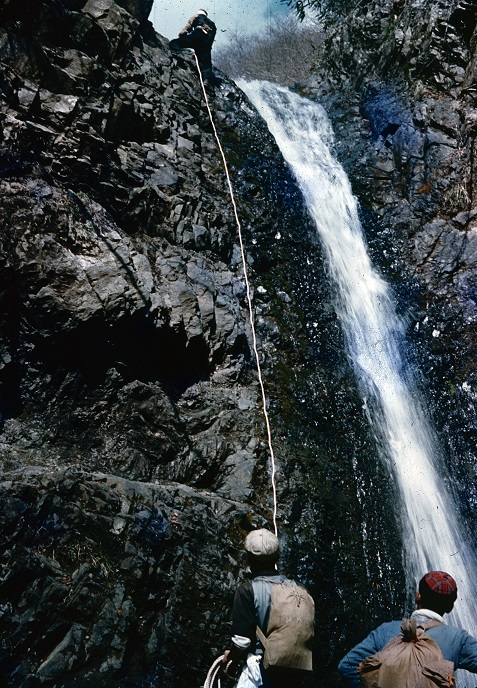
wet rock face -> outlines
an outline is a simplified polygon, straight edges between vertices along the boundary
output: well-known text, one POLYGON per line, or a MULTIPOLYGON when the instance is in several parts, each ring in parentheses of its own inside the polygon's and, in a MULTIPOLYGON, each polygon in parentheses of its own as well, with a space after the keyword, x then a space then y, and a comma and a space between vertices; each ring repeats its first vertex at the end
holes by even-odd
MULTIPOLYGON (((4 294, 2 408, 4 427, 3 459, 7 468, 15 467, 24 448, 31 447, 30 461, 46 465, 70 463, 122 472, 132 478, 186 479, 209 485, 216 466, 238 449, 231 437, 245 431, 238 405, 243 398, 256 407, 247 366, 249 355, 242 298, 244 288, 237 274, 230 229, 230 210, 224 192, 205 178, 206 158, 202 149, 213 148, 212 138, 201 130, 206 117, 192 69, 187 83, 174 85, 173 67, 156 37, 148 44, 139 20, 148 7, 136 2, 134 17, 113 2, 86 2, 80 11, 63 4, 59 19, 65 46, 46 44, 41 20, 30 25, 30 35, 19 19, 5 22, 5 33, 21 33, 26 52, 41 56, 23 69, 23 52, 12 54, 7 46, 3 55, 6 102, 3 115, 2 260, 4 294), (191 449, 190 433, 201 432, 205 425, 214 436, 219 427, 229 427, 229 443, 206 441, 200 452, 208 464, 191 449), (101 57, 93 54, 99 44, 88 36, 101 30, 106 47, 101 57), (168 96, 183 100, 180 118, 170 107, 168 96), (229 378, 238 384, 232 394, 219 381, 229 378), (113 61, 119 56, 127 62, 121 70, 113 61), (198 396, 201 420, 194 421, 198 396), (197 175, 204 180, 205 192, 198 186, 197 175), (72 450, 71 430, 77 437, 72 450), (79 30, 87 23, 87 36, 79 30)), ((57 4, 40 3, 41 11, 48 16, 57 4)))
MULTIPOLYGON (((268 457, 253 356, 237 230, 223 170, 192 55, 171 56, 146 19, 151 3, 139 0, 11 0, 0 6, 0 459, 3 466, 0 568, 0 669, 13 687, 201 686, 208 667, 227 642, 232 595, 242 571, 241 544, 246 532, 271 517, 268 457)), ((354 483, 353 462, 357 456, 373 465, 375 451, 344 350, 320 253, 299 193, 262 121, 234 85, 225 79, 221 89, 207 92, 232 173, 252 283, 258 336, 278 461, 279 520, 282 528, 284 567, 307 583, 319 601, 319 665, 333 686, 348 603, 366 584, 369 564, 363 558, 360 508, 354 483)), ((389 533, 389 542, 398 537, 378 501, 375 522, 389 533)), ((384 590, 384 582, 368 606, 372 616, 384 590)), ((393 491, 383 476, 381 489, 393 491)), ((393 557, 383 545, 382 558, 393 557)))
POLYGON ((357 10, 350 21, 337 29, 329 43, 329 67, 332 73, 328 86, 330 99, 340 108, 333 94, 338 83, 345 86, 346 93, 341 104, 351 108, 337 125, 340 151, 349 168, 363 203, 377 211, 385 223, 398 227, 397 238, 402 240, 406 262, 410 262, 427 290, 455 296, 472 317, 473 308, 461 286, 473 269, 474 189, 472 153, 475 139, 474 115, 475 103, 475 33, 477 18, 474 4, 464 0, 455 7, 446 2, 414 2, 394 3, 386 1, 365 5, 357 10), (354 154, 351 150, 354 135, 355 139, 354 154))
POLYGON ((3 669, 12 674, 11 685, 41 686, 46 685, 94 686, 107 685, 113 673, 120 682, 123 674, 135 674, 135 686, 172 685, 171 670, 174 666, 174 681, 192 681, 203 661, 198 647, 189 647, 187 666, 177 656, 188 641, 182 620, 189 616, 191 604, 199 615, 208 616, 212 638, 216 630, 221 605, 226 603, 231 581, 226 570, 216 573, 217 595, 212 603, 208 594, 209 580, 204 571, 212 547, 223 547, 228 540, 227 529, 238 514, 207 496, 184 486, 167 487, 131 481, 104 474, 86 474, 77 470, 63 470, 53 473, 31 470, 2 485, 2 533, 10 541, 3 553, 2 598, 10 601, 2 605, 3 669), (171 626, 175 629, 174 637, 168 637, 171 626), (89 533, 88 537, 77 538, 79 533, 89 533), (184 540, 188 540, 187 551, 183 551, 184 540), (191 600, 192 586, 197 599, 191 600))
MULTIPOLYGON (((417 369, 447 461, 453 484, 459 495, 463 514, 471 530, 475 528, 476 487, 475 482, 476 299, 476 186, 475 182, 476 32, 477 16, 475 3, 464 0, 459 2, 408 0, 401 2, 384 1, 360 4, 348 19, 333 29, 317 73, 303 88, 305 93, 324 102, 335 125, 337 154, 347 170, 358 198, 372 258, 395 289, 399 308, 408 324, 409 353, 417 369)), ((361 619, 356 619, 353 641, 362 636, 361 619)))
MULTIPOLYGON (((226 567, 218 567, 240 541, 254 517, 249 507, 228 499, 244 501, 251 495, 252 474, 263 451, 257 439, 257 390, 250 357, 243 284, 230 205, 192 57, 172 59, 146 20, 151 2, 81 2, 3 3, 1 19, 1 279, 1 458, 3 466, 1 591, 1 670, 15 686, 57 685, 72 686, 174 684, 199 680, 225 635, 235 580, 226 567), (209 628, 192 651, 188 624, 209 628)), ((240 564, 234 553, 229 565, 236 577, 240 564)))

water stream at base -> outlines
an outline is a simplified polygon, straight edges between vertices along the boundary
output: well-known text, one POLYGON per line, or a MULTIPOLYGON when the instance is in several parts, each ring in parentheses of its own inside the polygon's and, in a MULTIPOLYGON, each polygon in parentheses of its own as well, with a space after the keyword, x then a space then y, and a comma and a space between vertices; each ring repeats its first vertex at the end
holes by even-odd
MULTIPOLYGON (((454 610, 446 619, 477 636, 477 588, 470 576, 475 577, 476 558, 464 525, 459 519, 457 506, 444 481, 439 448, 418 396, 411 372, 403 355, 405 326, 397 314, 388 285, 374 268, 368 255, 358 214, 357 203, 345 172, 332 154, 333 132, 325 111, 321 106, 276 85, 260 81, 246 82, 240 81, 239 85, 264 119, 297 180, 317 229, 329 266, 329 272, 337 287, 336 309, 345 334, 349 355, 357 374, 370 419, 383 441, 383 457, 398 486, 401 497, 404 551, 404 564, 411 589, 425 572, 434 569, 448 571, 457 581, 459 596, 454 610)), ((477 683, 468 672, 459 672, 459 685, 471 688, 477 683)))

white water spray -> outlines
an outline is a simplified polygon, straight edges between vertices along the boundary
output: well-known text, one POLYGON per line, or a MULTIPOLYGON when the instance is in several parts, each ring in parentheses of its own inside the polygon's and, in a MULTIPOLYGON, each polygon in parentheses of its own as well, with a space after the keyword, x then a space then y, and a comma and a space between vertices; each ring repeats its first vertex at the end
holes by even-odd
MULTIPOLYGON (((347 176, 330 151, 333 135, 330 123, 322 107, 283 88, 266 82, 239 82, 240 87, 262 115, 298 182, 318 231, 338 293, 337 311, 345 333, 350 356, 358 376, 365 401, 372 409, 371 416, 384 440, 386 463, 398 485, 402 500, 403 538, 406 570, 413 588, 424 573, 434 569, 447 571, 457 580, 459 596, 451 621, 477 636, 477 598, 475 585, 476 559, 463 525, 459 521, 456 506, 444 480, 438 476, 435 463, 439 456, 439 450, 416 394, 412 376, 402 356, 404 324, 397 316, 388 286, 373 267, 367 252, 355 200, 347 176)), ((467 685, 465 677, 471 675, 464 671, 462 685, 467 685)))

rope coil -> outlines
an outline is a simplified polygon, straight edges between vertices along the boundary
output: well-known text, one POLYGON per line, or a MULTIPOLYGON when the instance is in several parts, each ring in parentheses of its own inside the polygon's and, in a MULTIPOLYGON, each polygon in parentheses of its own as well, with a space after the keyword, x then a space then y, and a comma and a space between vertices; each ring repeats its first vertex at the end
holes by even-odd
POLYGON ((210 668, 207 675, 203 688, 214 688, 214 684, 217 679, 217 688, 221 688, 221 682, 219 676, 221 670, 223 665, 222 662, 223 662, 224 654, 216 659, 210 668))
POLYGON ((210 120, 217 143, 222 159, 224 167, 235 218, 238 230, 238 233, 247 298, 254 353, 255 357, 259 382, 261 391, 263 411, 267 432, 267 436, 271 462, 271 479, 273 503, 273 523, 275 535, 278 535, 277 518, 276 464, 272 441, 271 427, 267 410, 267 403, 260 361, 259 357, 252 302, 251 290, 248 276, 241 225, 227 163, 224 151, 220 141, 211 110, 197 56, 194 52, 198 72, 210 120))

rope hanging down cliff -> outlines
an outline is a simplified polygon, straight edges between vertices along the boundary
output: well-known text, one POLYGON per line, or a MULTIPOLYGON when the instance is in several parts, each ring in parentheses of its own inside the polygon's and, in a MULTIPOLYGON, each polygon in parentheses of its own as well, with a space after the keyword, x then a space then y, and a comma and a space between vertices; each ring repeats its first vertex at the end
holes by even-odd
POLYGON ((253 344, 259 382, 261 391, 263 411, 266 426, 271 462, 271 479, 273 503, 273 523, 275 534, 278 535, 277 520, 276 464, 273 448, 270 423, 266 405, 266 397, 261 367, 258 354, 258 350, 252 303, 251 291, 248 276, 241 226, 225 154, 221 144, 212 114, 197 56, 194 54, 198 72, 210 120, 220 153, 222 158, 237 227, 245 282, 253 344))

